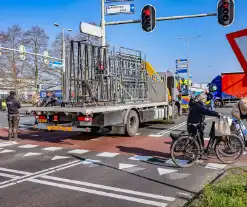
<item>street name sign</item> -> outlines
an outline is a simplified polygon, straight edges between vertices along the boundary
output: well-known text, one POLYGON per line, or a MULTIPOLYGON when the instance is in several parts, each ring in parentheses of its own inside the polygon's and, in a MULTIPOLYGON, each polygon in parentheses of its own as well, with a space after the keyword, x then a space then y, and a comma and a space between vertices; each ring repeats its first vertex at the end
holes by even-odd
POLYGON ((105 14, 108 15, 126 14, 131 14, 135 13, 135 5, 133 4, 125 4, 121 5, 109 5, 105 7, 105 14))
POLYGON ((101 27, 90 24, 83 22, 81 22, 80 25, 80 32, 83 33, 94 36, 98 37, 102 37, 102 32, 101 27))

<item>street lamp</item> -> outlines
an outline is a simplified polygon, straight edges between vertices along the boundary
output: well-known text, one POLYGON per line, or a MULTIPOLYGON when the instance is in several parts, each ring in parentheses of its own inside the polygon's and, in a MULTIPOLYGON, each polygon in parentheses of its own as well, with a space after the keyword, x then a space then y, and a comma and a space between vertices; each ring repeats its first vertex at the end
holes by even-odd
POLYGON ((203 35, 198 35, 188 39, 181 37, 177 37, 177 39, 183 40, 187 42, 188 46, 188 58, 187 56, 188 62, 187 72, 188 74, 188 91, 190 88, 190 75, 189 71, 190 67, 189 68, 190 64, 190 48, 191 40, 201 37, 203 35))
POLYGON ((65 44, 65 30, 70 31, 72 31, 72 29, 69 29, 58 26, 60 25, 56 23, 54 23, 54 26, 58 27, 62 29, 62 56, 63 62, 62 60, 63 64, 62 77, 62 89, 63 99, 64 97, 67 101, 67 99, 66 95, 67 97, 65 90, 66 90, 65 86, 66 86, 65 82, 66 82, 65 78, 66 79, 65 67, 67 66, 65 66, 66 54, 65 54, 66 52, 65 47, 66 49, 65 44))

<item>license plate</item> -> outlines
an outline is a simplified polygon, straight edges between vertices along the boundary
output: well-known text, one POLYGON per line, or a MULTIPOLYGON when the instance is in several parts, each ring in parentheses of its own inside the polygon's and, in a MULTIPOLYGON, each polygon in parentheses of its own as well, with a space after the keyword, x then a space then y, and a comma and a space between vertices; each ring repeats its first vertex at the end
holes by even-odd
POLYGON ((46 123, 48 121, 44 119, 39 119, 38 122, 41 123, 46 123))
POLYGON ((53 130, 66 131, 72 131, 72 127, 58 126, 47 126, 48 131, 49 130, 53 130))

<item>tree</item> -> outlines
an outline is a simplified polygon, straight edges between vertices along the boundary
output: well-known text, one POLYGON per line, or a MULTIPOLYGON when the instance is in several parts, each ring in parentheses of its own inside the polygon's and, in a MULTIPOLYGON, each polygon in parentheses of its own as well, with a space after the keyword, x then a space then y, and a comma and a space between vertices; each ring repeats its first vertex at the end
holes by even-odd
MULTIPOLYGON (((24 42, 27 47, 31 49, 33 53, 37 53, 41 54, 42 53, 47 49, 49 37, 46 34, 43 28, 42 28, 38 26, 35 26, 25 32, 24 35, 24 42)), ((47 67, 43 62, 43 58, 39 58, 36 54, 33 59, 34 63, 34 67, 32 67, 32 71, 34 72, 35 80, 35 85, 37 86, 39 82, 39 78, 40 72, 45 72, 45 71, 47 67)))
MULTIPOLYGON (((4 77, 4 81, 6 85, 9 85, 12 86, 18 95, 19 84, 18 80, 23 77, 24 72, 27 67, 27 62, 21 62, 19 58, 19 54, 13 51, 9 51, 3 50, 2 52, 2 56, 0 56, 0 72, 2 77, 4 77)), ((19 25, 12 25, 14 26, 8 28, 6 32, 4 31, 0 31, 0 37, 1 35, 0 41, 1 45, 8 48, 19 49, 19 47, 23 42, 23 31, 19 25)))

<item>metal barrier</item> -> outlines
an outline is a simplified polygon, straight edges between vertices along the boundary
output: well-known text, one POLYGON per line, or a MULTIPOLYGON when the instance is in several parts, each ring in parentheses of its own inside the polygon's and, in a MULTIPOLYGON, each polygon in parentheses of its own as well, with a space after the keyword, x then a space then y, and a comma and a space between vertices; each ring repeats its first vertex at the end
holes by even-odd
POLYGON ((70 46, 71 47, 70 54, 70 62, 67 75, 69 91, 69 102, 76 106, 82 106, 123 104, 129 102, 141 102, 148 101, 148 84, 149 80, 145 68, 143 68, 141 63, 144 59, 141 52, 134 50, 121 47, 116 51, 115 48, 111 49, 87 44, 77 41, 71 41, 70 46))

